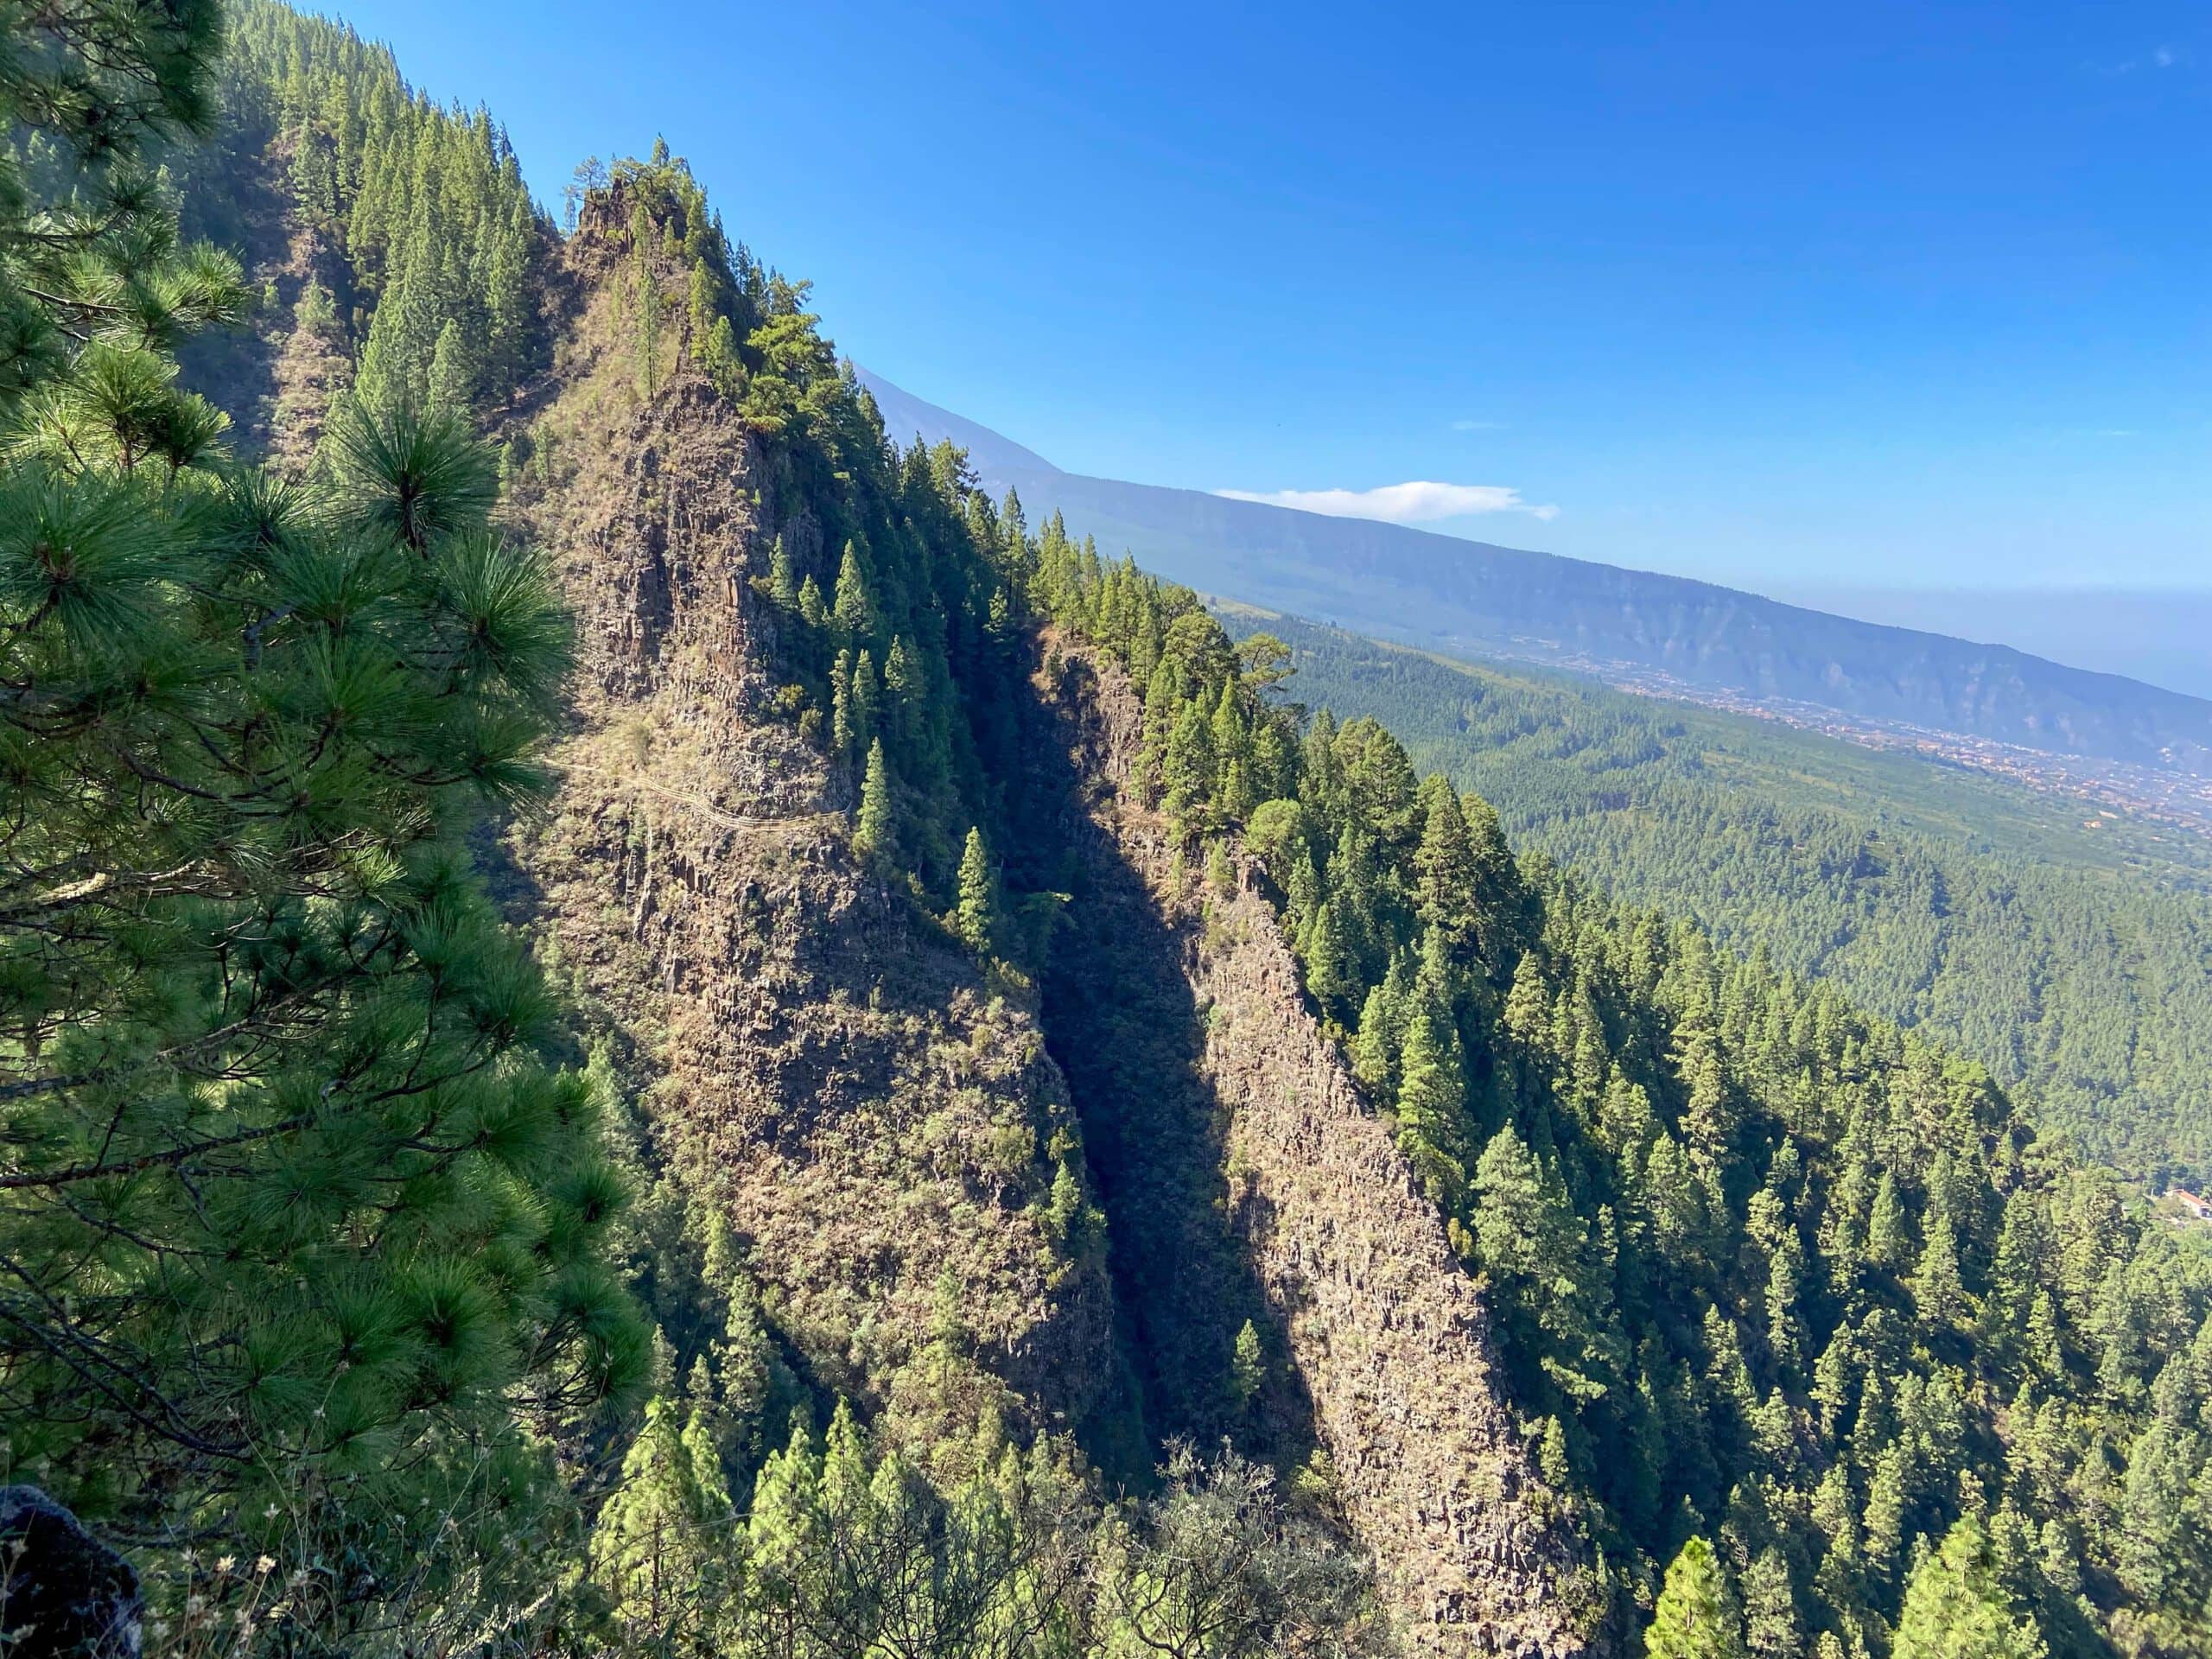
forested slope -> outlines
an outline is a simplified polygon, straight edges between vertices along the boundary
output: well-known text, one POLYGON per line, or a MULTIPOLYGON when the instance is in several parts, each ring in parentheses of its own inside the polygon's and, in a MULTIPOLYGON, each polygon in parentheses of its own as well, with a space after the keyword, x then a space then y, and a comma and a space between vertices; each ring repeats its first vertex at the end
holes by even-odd
POLYGON ((231 414, 238 439, 291 472, 307 463, 334 396, 357 389, 364 400, 487 414, 502 408, 546 362, 562 292, 556 229, 535 204, 504 134, 485 110, 442 109, 407 86, 387 48, 267 0, 239 0, 226 10, 226 48, 216 71, 220 113, 208 135, 165 157, 181 202, 184 232, 238 251, 258 296, 250 327, 200 334, 182 352, 186 375, 231 414))
POLYGON ((2205 1079, 2212 1075, 2212 843, 2183 826, 2130 823, 1953 767, 1496 666, 1475 668, 1279 619, 1231 619, 1232 626, 1274 628, 1295 645, 1300 701, 1387 722, 1417 760, 1494 803, 1514 836, 1630 900, 1693 917, 1734 950, 1762 953, 1780 970, 1828 979, 1866 1007, 1981 1060, 2001 1083, 2028 1086, 2044 1124, 2075 1132, 2089 1151, 2151 1175, 2200 1180, 2212 1162, 2205 1079))
POLYGON ((1402 746, 1375 721, 1318 718, 1301 741, 1266 690, 1289 665, 1287 646, 1255 634, 1238 660, 1189 596, 1047 537, 1039 580, 1052 605, 1118 649, 1146 683, 1146 757, 1134 780, 1199 848, 1228 832, 1259 856, 1300 950, 1308 989, 1499 1309, 1509 1375, 1543 1470, 1626 1592, 1649 1593, 1658 1564, 1673 1556, 1690 1598, 1714 1547, 1758 1651, 1882 1649, 1932 1637, 1936 1580, 1955 1571, 1995 1605, 2031 1614, 2055 1651, 2189 1649, 2203 1641, 2202 1526, 2212 1252, 2127 1204, 2106 1178, 2047 1144, 1981 1070, 1854 1010, 1838 994, 1720 954, 1695 928, 1614 905, 1542 858, 1516 863, 1489 804, 1414 771, 1402 746), (1914 1538, 1944 1546, 1929 1566, 1914 1538))
MULTIPOLYGON (((600 1389, 618 1418, 561 1425, 493 1542, 537 1599, 496 1608, 470 1601, 473 1537, 434 1606, 382 1579, 334 1610, 302 1604, 275 1623, 291 1650, 359 1650, 362 1630, 474 1621, 508 1651, 1315 1653, 1402 1644, 1422 1652, 1634 1651, 1892 1659, 1943 1650, 1962 1631, 1979 1652, 2204 1653, 2212 1577, 2212 1257, 2063 1147, 2037 1139, 2033 1095, 1857 1009, 1836 990, 1732 958, 1692 925, 1624 906, 1540 857, 1516 857, 1496 813, 1368 720, 1301 722, 1282 703, 1285 652, 1263 636, 1237 646, 1189 593, 1111 563, 1058 521, 992 501, 950 449, 899 451, 806 309, 804 296, 726 236, 691 176, 663 152, 593 182, 573 237, 499 218, 509 172, 490 123, 374 92, 390 63, 330 27, 251 10, 280 49, 257 60, 326 96, 272 124, 262 160, 196 184, 201 223, 262 223, 294 264, 332 258, 354 295, 328 345, 340 431, 365 410, 465 410, 501 442, 502 515, 545 548, 578 627, 560 791, 549 813, 517 819, 486 861, 578 1035, 538 1035, 533 1052, 591 1060, 562 1085, 563 1133, 608 1124, 600 1169, 542 1205, 511 1180, 429 1189, 508 1226, 482 1270, 529 1285, 531 1228, 608 1249, 654 1332, 600 1389), (314 168, 293 168, 362 106, 410 133, 410 225, 427 226, 396 281, 365 278, 351 228, 393 179, 400 145, 365 145, 296 261, 314 168), (457 238, 515 226, 542 284, 512 359, 480 350, 497 309, 457 238)), ((48 1456, 42 1474, 105 1525, 158 1541, 181 1605, 210 1577, 181 1554, 201 1493, 48 1456)), ((242 360, 280 365, 309 323, 267 308, 242 360)), ((369 499, 404 527, 440 493, 416 488, 415 462, 369 499)), ((288 448, 280 390, 270 448, 320 479, 342 453, 303 439, 288 448)), ((418 1313, 425 1343, 478 1329, 435 1301, 418 1313)), ((264 1375, 310 1362, 257 1327, 264 1375)), ((298 1478, 340 1468, 312 1438, 296 1450, 298 1478)), ((271 1405, 310 1422, 308 1395, 270 1390, 271 1405)))

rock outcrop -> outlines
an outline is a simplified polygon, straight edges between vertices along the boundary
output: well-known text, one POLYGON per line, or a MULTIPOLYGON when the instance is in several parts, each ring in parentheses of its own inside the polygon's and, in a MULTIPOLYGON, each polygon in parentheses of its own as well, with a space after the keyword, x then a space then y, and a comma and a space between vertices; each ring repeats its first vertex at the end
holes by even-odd
POLYGON ((1448 1245, 1441 1219, 1310 1011, 1293 954, 1249 860, 1234 856, 1228 892, 1179 858, 1165 822, 1124 793, 1138 743, 1141 702, 1118 671, 1064 643, 1048 650, 1039 691, 1055 713, 1069 795, 1060 819, 1079 849, 1083 881, 1054 969, 1062 991, 1046 1004, 1055 1046, 1069 1070, 1111 1217, 1119 1285, 1141 1300, 1135 1321, 1153 1345, 1148 1373, 1198 1395, 1224 1369, 1247 1286, 1258 1291, 1291 1383, 1275 1411, 1298 1411, 1332 1472, 1341 1510, 1421 1652, 1571 1655, 1602 1644, 1586 1567, 1504 1403, 1484 1302, 1448 1245))
POLYGON ((842 811, 854 785, 773 706, 776 609, 753 588, 776 535, 804 562, 819 558, 821 533, 803 508, 785 499, 751 430, 699 376, 685 376, 643 403, 627 392, 611 283, 597 283, 590 226, 575 245, 588 301, 563 348, 552 401, 536 429, 541 466, 515 499, 525 530, 556 563, 579 626, 576 729, 558 756, 566 780, 550 820, 521 826, 514 840, 547 954, 627 1038, 648 1126, 693 1195, 734 1228, 772 1317, 814 1381, 928 1429, 991 1405, 1027 1428, 1083 1427, 1109 1410, 1115 1382, 1110 1301, 1103 1272, 1048 1235, 1042 1209, 1061 1160, 1081 1160, 1063 1084, 1046 1054, 1032 1008, 990 982, 971 954, 853 858, 842 811), (944 1376, 921 1364, 944 1281, 957 1289, 976 1397, 949 1401, 944 1376))
POLYGON ((20 1656, 43 1655, 56 1659, 136 1659, 143 1646, 144 1610, 139 1580, 131 1564, 88 1534, 72 1512, 35 1486, 0 1486, 0 1651, 20 1656))

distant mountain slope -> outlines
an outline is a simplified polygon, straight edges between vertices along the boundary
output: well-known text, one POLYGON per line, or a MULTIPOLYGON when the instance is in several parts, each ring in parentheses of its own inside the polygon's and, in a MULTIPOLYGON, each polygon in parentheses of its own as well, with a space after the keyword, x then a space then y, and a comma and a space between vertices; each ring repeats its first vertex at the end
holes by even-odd
POLYGON ((1325 517, 1274 506, 1063 472, 1007 440, 861 372, 893 429, 964 444, 988 486, 1017 488, 1032 516, 1057 511, 1111 553, 1127 547, 1151 569, 1205 591, 1427 646, 1500 653, 1597 671, 1665 677, 1687 689, 1829 708, 1857 718, 1922 727, 2060 753, 2212 776, 2212 703, 2120 677, 2075 669, 2018 651, 1836 616, 1695 581, 1475 542, 1378 522, 1325 517))
POLYGON ((983 426, 919 399, 862 369, 858 375, 876 402, 887 435, 904 445, 918 434, 932 443, 946 438, 968 451, 972 465, 988 478, 1059 474, 1060 469, 1040 455, 983 426))
POLYGON ((2083 669, 2115 673, 2193 696, 2212 697, 2212 592, 2179 588, 1886 588, 1815 584, 1780 593, 1789 602, 1881 624, 1974 639, 1993 639, 2083 669))

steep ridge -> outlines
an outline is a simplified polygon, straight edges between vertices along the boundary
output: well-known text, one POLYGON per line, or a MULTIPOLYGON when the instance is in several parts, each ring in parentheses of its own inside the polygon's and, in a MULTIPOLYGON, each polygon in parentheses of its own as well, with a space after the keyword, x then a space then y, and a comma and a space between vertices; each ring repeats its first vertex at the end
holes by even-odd
POLYGON ((518 518, 556 561, 579 619, 578 721, 557 813, 513 838, 535 894, 544 950, 620 1037, 649 1131, 696 1207, 732 1227, 769 1318, 807 1381, 865 1402, 901 1441, 949 1446, 993 1414, 1017 1433, 1071 1429, 1111 1478, 1137 1479, 1163 1436, 1230 1436, 1287 1463, 1319 1447, 1335 1503, 1421 1652, 1585 1652, 1599 1617, 1582 1591, 1584 1571, 1496 1391, 1484 1310, 1382 1125, 1365 1109, 1304 1003, 1290 947, 1255 891, 1204 898, 1174 858, 1166 822, 1116 801, 1135 749, 1138 700, 1118 669, 1070 648, 1045 652, 1021 712, 1030 772, 1012 791, 1033 861, 1073 873, 1074 907, 1041 997, 993 975, 855 855, 846 821, 854 781, 790 716, 771 582, 775 552, 811 577, 828 560, 822 523, 778 457, 701 372, 681 326, 665 383, 639 398, 626 334, 634 203, 621 183, 591 204, 568 253, 581 295, 513 500, 518 518), (1227 1393, 1234 1337, 1253 1317, 1279 1344, 1255 1422, 1239 1419, 1227 1393), (1056 1237, 1047 1217, 1057 1165, 1096 1186, 1114 1274, 1078 1234, 1056 1237), (949 1302, 965 1332, 964 1363, 948 1372, 937 1337, 949 1302), (1152 1041, 1130 1046, 1103 1015, 1135 1008, 1152 1041), (1179 1042, 1179 1075, 1152 1063, 1179 1042))
POLYGON ((735 1227, 770 1315, 815 1382, 900 1413, 910 1433, 997 1405, 1028 1429, 1088 1425, 1108 1409, 1113 1382, 1109 1292, 1095 1263, 1062 1255, 1027 1204, 1054 1176, 1044 1148, 1071 1128, 1064 1087, 1042 1051, 1032 1012, 993 994, 973 960, 914 920, 911 906, 856 867, 842 822, 850 787, 790 725, 770 715, 775 613, 750 583, 766 570, 770 525, 804 559, 818 554, 819 528, 778 489, 759 441, 702 378, 683 378, 651 401, 622 397, 606 249, 628 216, 619 192, 576 242, 576 270, 596 283, 563 348, 543 435, 568 459, 555 479, 518 497, 529 528, 556 561, 580 623, 579 731, 560 755, 568 776, 556 817, 519 832, 520 861, 540 885, 547 948, 613 1015, 633 1049, 649 1123, 693 1192, 735 1227), (952 1275, 975 1345, 969 1399, 944 1397, 941 1376, 918 1369, 945 1274, 952 1275))
POLYGON ((1075 1087, 1114 1225, 1118 1282, 1135 1288, 1154 1398, 1174 1402, 1180 1430, 1204 1432, 1250 1289, 1288 1366, 1269 1413, 1272 1440, 1308 1433, 1325 1454, 1338 1497, 1423 1652, 1579 1653, 1600 1618, 1573 1535, 1560 1522, 1503 1402, 1487 1311, 1401 1153, 1309 1013, 1295 958, 1247 856, 1235 854, 1226 888, 1185 868, 1171 824, 1127 791, 1141 747, 1141 702, 1120 671, 1091 652, 1053 647, 1038 680, 1057 717, 1078 810, 1068 815, 1077 891, 1046 989, 1047 1027, 1075 1087))

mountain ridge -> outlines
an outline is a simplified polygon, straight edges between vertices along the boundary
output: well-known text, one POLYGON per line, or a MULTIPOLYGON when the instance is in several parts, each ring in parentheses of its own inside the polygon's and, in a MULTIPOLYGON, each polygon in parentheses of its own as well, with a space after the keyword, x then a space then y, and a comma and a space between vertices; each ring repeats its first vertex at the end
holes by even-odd
POLYGON ((1853 717, 1967 735, 2059 754, 2212 777, 2212 702, 2104 671, 2076 668, 2005 646, 1843 617, 1705 582, 1471 540, 1376 521, 1328 517, 1192 491, 1095 478, 1063 470, 985 427, 933 406, 866 369, 858 370, 892 429, 969 445, 971 464, 988 487, 1015 489, 1031 513, 1058 512, 1117 552, 1123 544, 1149 567, 1199 589, 1425 646, 1513 656, 1604 676, 1625 671, 1664 677, 1687 689, 1822 707, 1853 717))

